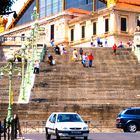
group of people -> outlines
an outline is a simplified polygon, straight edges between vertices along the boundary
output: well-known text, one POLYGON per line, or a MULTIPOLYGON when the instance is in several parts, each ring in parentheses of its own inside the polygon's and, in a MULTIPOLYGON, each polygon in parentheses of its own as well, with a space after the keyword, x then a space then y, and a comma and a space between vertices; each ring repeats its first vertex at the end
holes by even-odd
POLYGON ((101 41, 101 39, 99 37, 96 39, 96 43, 94 41, 93 37, 91 37, 91 42, 90 42, 91 47, 95 47, 96 45, 95 44, 97 44, 97 47, 103 47, 104 46, 104 47, 108 47, 108 41, 107 38, 104 39, 104 42, 103 41, 101 41), (94 43, 95 43, 95 44, 94 43))
POLYGON ((66 50, 64 45, 63 44, 57 45, 55 45, 54 40, 54 39, 51 40, 51 45, 55 52, 55 54, 60 55, 62 55, 66 53, 66 50))
POLYGON ((80 60, 82 63, 84 68, 85 67, 92 67, 92 65, 94 57, 92 53, 93 52, 89 52, 89 53, 88 55, 85 51, 85 54, 84 51, 81 47, 79 50, 79 54, 78 51, 75 49, 77 48, 75 48, 72 53, 72 60, 75 61, 80 60))
POLYGON ((92 65, 94 57, 92 53, 90 52, 87 56, 87 53, 84 53, 82 57, 82 63, 84 67, 92 67, 92 65))
MULTIPOLYGON (((99 47, 109 47, 108 43, 108 39, 105 37, 104 39, 100 39, 100 37, 97 37, 96 42, 92 36, 91 39, 90 43, 91 47, 96 47, 94 46, 99 47)), ((124 45, 122 41, 120 41, 117 47, 118 48, 125 48, 125 46, 129 47, 132 47, 133 46, 133 42, 130 38, 127 43, 126 41, 126 44, 124 45)))
MULTIPOLYGON (((91 51, 89 54, 85 53, 84 52, 82 48, 79 49, 79 53, 76 48, 75 48, 72 53, 72 60, 74 61, 81 60, 82 63, 84 67, 92 67, 92 65, 94 57, 91 51)), ((55 52, 55 54, 59 55, 63 55, 63 54, 68 52, 65 49, 64 45, 62 44, 58 46, 57 44, 55 47, 54 40, 51 40, 51 45, 55 52)), ((116 43, 112 46, 113 54, 116 55, 116 52, 117 48, 124 48, 124 46, 122 42, 122 40, 118 46, 117 47, 116 43)), ((39 62, 40 64, 39 60, 36 60, 34 64, 34 72, 35 74, 39 74, 39 62)), ((54 65, 55 63, 55 61, 53 57, 49 52, 48 54, 48 61, 50 65, 54 65)), ((97 37, 97 42, 98 46, 102 45, 102 44, 99 37, 98 39, 97 37)), ((132 44, 132 43, 130 39, 127 44, 129 45, 129 48, 132 44)), ((107 40, 106 39, 105 44, 107 44, 107 40)), ((93 42, 91 42, 91 45, 93 45, 93 42)))
MULTIPOLYGON (((34 65, 34 74, 39 74, 40 70, 40 61, 39 60, 35 60, 34 65)), ((55 61, 52 54, 50 53, 48 53, 47 61, 51 66, 55 65, 55 61)))
POLYGON ((66 52, 65 48, 63 44, 62 43, 59 47, 57 44, 54 48, 55 53, 59 55, 62 55, 66 53, 66 52))
MULTIPOLYGON (((116 43, 114 43, 113 47, 112 45, 113 54, 116 55, 117 48, 122 48, 120 49, 125 48, 123 42, 121 41, 117 47, 116 43)), ((132 47, 133 43, 130 39, 127 43, 127 45, 130 47, 128 48, 132 47)))

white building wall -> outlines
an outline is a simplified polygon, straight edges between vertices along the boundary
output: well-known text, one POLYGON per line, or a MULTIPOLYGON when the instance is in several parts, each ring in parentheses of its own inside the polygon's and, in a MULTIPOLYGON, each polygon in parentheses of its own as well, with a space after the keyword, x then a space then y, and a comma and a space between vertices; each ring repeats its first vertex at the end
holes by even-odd
POLYGON ((74 37, 75 41, 77 41, 81 40, 81 25, 79 23, 75 25, 74 37))
POLYGON ((86 26, 85 31, 86 29, 85 33, 86 39, 90 40, 93 34, 93 28, 91 20, 87 20, 86 22, 86 26))
POLYGON ((46 37, 46 41, 45 42, 47 46, 50 45, 50 24, 46 24, 48 25, 45 25, 45 29, 46 37))
POLYGON ((97 24, 97 36, 99 36, 103 34, 105 30, 104 21, 104 20, 103 16, 99 16, 101 17, 98 17, 97 24))
POLYGON ((135 30, 135 28, 133 28, 137 26, 136 22, 137 24, 137 14, 135 13, 129 13, 128 21, 129 25, 128 23, 129 32, 130 34, 134 34, 135 30), (132 22, 133 21, 135 22, 132 22))
POLYGON ((110 14, 109 23, 109 32, 111 33, 115 32, 115 28, 116 24, 115 19, 115 14, 113 13, 110 14))

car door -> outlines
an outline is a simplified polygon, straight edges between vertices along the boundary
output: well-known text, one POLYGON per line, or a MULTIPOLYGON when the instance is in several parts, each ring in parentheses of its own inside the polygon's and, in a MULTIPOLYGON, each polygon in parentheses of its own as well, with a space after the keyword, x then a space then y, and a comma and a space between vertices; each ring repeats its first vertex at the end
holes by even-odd
POLYGON ((136 113, 137 121, 139 125, 139 126, 138 126, 140 130, 140 110, 140 109, 136 109, 136 113))
POLYGON ((56 121, 56 114, 52 114, 49 119, 48 122, 48 127, 49 125, 48 129, 49 133, 54 134, 55 134, 55 129, 54 129, 56 121))

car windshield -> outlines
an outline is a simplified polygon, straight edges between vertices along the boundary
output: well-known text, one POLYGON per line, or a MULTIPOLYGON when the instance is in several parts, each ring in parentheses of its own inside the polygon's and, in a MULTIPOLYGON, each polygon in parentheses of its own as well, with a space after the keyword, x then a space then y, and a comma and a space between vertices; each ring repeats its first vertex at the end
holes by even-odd
POLYGON ((80 117, 79 115, 75 114, 59 114, 57 120, 57 122, 83 122, 83 121, 80 117))

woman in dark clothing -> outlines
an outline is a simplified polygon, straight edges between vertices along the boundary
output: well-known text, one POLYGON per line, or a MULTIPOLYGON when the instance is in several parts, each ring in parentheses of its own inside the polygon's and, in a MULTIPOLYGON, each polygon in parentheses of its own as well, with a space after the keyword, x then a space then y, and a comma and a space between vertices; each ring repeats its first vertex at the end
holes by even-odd
POLYGON ((19 133, 20 138, 22 135, 20 127, 19 118, 17 114, 14 114, 13 122, 14 122, 15 133, 13 134, 15 134, 14 137, 16 139, 17 139, 17 135, 18 131, 19 133))
POLYGON ((53 65, 53 57, 50 53, 48 56, 50 66, 51 65, 53 65))
POLYGON ((55 49, 55 53, 59 55, 60 55, 60 49, 58 45, 56 45, 55 49))

